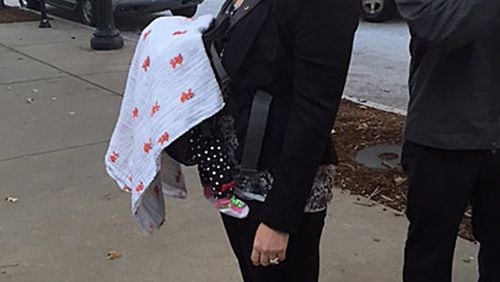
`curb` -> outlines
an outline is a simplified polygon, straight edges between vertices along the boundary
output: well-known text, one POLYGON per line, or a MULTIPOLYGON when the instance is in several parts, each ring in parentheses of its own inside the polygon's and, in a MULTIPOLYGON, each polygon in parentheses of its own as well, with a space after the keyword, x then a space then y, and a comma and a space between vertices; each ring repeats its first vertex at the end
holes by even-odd
POLYGON ((405 116, 406 116, 408 111, 397 108, 373 102, 368 101, 363 99, 351 96, 345 95, 344 94, 343 99, 344 99, 357 104, 359 105, 363 105, 371 108, 383 111, 397 114, 405 116))

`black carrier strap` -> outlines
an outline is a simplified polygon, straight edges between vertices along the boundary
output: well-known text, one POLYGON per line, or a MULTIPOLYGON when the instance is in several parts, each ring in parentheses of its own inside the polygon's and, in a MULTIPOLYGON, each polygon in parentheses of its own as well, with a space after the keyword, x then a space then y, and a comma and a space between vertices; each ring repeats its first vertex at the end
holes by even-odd
POLYGON ((222 61, 213 43, 210 46, 210 54, 212 65, 217 76, 218 77, 221 88, 225 87, 229 84, 230 80, 229 76, 226 71, 222 63, 222 61))
MULTIPOLYGON (((241 167, 242 172, 248 172, 253 173, 258 171, 258 164, 261 153, 272 97, 270 94, 261 90, 257 90, 252 103, 242 156, 241 167)), ((218 79, 222 92, 226 95, 229 88, 230 78, 222 63, 220 54, 216 47, 217 41, 233 28, 235 24, 243 18, 259 4, 263 0, 246 0, 244 4, 232 15, 225 13, 233 0, 228 0, 223 6, 222 12, 217 17, 212 27, 203 36, 204 42, 211 60, 211 64, 218 79)))
POLYGON ((258 90, 254 97, 252 105, 246 134, 241 163, 241 168, 242 172, 256 173, 258 169, 258 163, 262 147, 269 114, 270 107, 272 100, 272 96, 264 91, 258 90))

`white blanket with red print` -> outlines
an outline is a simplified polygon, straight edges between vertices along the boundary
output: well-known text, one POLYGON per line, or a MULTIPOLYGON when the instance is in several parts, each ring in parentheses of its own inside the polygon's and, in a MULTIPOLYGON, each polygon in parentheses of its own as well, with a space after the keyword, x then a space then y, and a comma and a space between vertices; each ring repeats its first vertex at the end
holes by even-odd
POLYGON ((217 113, 225 105, 203 44, 202 33, 210 26, 213 16, 203 16, 196 19, 189 19, 181 17, 162 17, 155 20, 141 33, 130 68, 124 96, 119 115, 105 158, 105 163, 108 174, 116 181, 122 190, 131 192, 133 214, 135 219, 148 234, 159 228, 165 220, 165 207, 163 194, 176 194, 182 196, 185 191, 184 180, 179 164, 162 151, 176 139, 201 122, 217 113))

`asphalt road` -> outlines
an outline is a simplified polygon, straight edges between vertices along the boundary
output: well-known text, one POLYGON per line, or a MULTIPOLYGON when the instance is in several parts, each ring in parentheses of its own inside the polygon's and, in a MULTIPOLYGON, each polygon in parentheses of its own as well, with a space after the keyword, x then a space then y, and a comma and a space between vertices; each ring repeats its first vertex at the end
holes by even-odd
POLYGON ((410 58, 408 49, 410 37, 406 24, 401 20, 395 20, 381 24, 361 22, 356 35, 351 65, 345 92, 344 94, 348 96, 352 96, 364 101, 365 100, 399 112, 405 112, 408 101, 408 92, 407 85, 409 64, 410 58))
MULTIPOLYGON (((409 42, 409 35, 406 25, 399 19, 381 24, 374 24, 361 21, 356 36, 351 66, 345 92, 345 95, 361 101, 367 101, 378 106, 404 113, 408 100, 407 82, 409 62, 408 46, 409 42)), ((169 16, 170 12, 164 12, 148 15, 124 15, 116 17, 116 24, 123 34, 130 37, 138 37, 141 31, 150 21, 159 16, 169 16)), ((224 0, 207 0, 199 6, 197 15, 210 14, 215 15, 224 0)), ((77 21, 78 17, 76 14, 51 7, 49 7, 49 13, 68 19, 77 21)), ((8 5, 16 6, 19 0, 5 0, 8 5)))

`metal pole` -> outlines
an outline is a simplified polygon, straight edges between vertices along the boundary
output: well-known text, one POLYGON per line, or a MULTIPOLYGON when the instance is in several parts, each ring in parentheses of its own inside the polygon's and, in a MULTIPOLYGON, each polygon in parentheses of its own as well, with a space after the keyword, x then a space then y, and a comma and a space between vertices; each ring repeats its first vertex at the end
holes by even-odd
POLYGON ((91 48, 97 50, 111 50, 118 49, 122 48, 124 43, 119 31, 115 26, 114 21, 113 8, 111 0, 95 0, 94 2, 96 5, 96 29, 91 40, 91 48))
POLYGON ((39 28, 51 28, 51 27, 46 11, 46 4, 45 0, 40 0, 40 4, 41 20, 39 26, 39 28))

